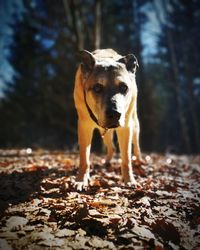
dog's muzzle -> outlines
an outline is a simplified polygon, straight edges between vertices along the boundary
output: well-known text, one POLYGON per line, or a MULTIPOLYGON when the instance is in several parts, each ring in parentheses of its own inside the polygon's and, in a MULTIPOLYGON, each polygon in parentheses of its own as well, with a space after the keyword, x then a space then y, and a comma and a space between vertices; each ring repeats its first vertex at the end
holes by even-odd
POLYGON ((121 116, 121 112, 120 114, 117 110, 113 109, 107 109, 105 114, 106 116, 106 127, 109 128, 115 128, 119 126, 120 125, 119 122, 121 116))

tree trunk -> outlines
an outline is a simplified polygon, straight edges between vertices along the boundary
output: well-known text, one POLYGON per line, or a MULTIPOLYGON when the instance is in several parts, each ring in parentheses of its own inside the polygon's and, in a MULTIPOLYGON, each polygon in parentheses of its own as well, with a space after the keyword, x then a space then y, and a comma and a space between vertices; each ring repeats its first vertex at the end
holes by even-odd
POLYGON ((191 68, 190 65, 191 59, 190 61, 187 55, 187 52, 183 52, 185 56, 184 57, 185 68, 186 74, 187 82, 188 98, 191 121, 192 125, 192 129, 194 130, 193 135, 194 133, 194 140, 197 150, 197 152, 200 152, 200 135, 198 121, 198 117, 196 113, 195 100, 194 90, 193 81, 193 73, 191 68))
POLYGON ((63 0, 65 10, 67 18, 70 23, 72 23, 73 28, 75 32, 76 40, 77 49, 79 50, 83 50, 84 48, 84 38, 83 25, 81 21, 80 11, 79 10, 77 6, 77 0, 63 0), (71 16, 70 18, 69 16, 69 11, 71 16))
MULTIPOLYGON (((192 40, 193 37, 188 38, 184 39, 185 33, 183 33, 182 36, 182 52, 187 82, 188 99, 189 113, 191 120, 192 127, 193 133, 193 138, 195 146, 196 146, 197 152, 200 152, 200 134, 198 120, 198 115, 197 115, 195 102, 194 87, 193 79, 195 78, 195 74, 194 67, 191 67, 191 62, 195 63, 196 59, 195 61, 194 55, 198 55, 197 47, 196 46, 192 46, 192 50, 191 52, 191 47, 192 43, 195 44, 195 40, 192 40)), ((190 27, 193 27, 195 23, 195 15, 193 11, 192 5, 192 1, 190 2, 185 4, 187 22, 189 23, 190 27)))
POLYGON ((166 32, 167 44, 168 49, 170 58, 170 62, 172 66, 172 70, 173 74, 174 84, 173 86, 176 99, 177 107, 178 119, 180 124, 181 132, 185 148, 187 152, 187 153, 191 152, 191 147, 190 140, 188 132, 188 128, 186 119, 183 108, 181 97, 181 93, 179 81, 179 69, 177 59, 177 57, 174 46, 173 37, 169 27, 166 24, 168 20, 169 20, 167 7, 166 5, 166 1, 164 0, 162 2, 162 6, 165 14, 166 22, 165 20, 166 23, 163 23, 163 22, 160 15, 159 9, 158 9, 155 1, 153 2, 154 4, 155 13, 162 29, 166 28, 166 32))
POLYGON ((174 88, 175 93, 176 97, 177 107, 178 116, 181 128, 182 135, 184 144, 185 144, 185 148, 188 154, 189 153, 191 152, 190 138, 189 137, 187 123, 183 109, 183 107, 181 97, 181 93, 179 81, 179 72, 176 54, 175 52, 173 40, 172 35, 169 29, 167 29, 167 39, 170 56, 171 63, 174 76, 175 83, 174 88))
POLYGON ((136 76, 138 88, 138 111, 141 128, 141 136, 140 136, 142 144, 141 147, 144 148, 142 149, 147 151, 152 150, 153 145, 152 140, 153 140, 152 131, 149 121, 151 118, 151 97, 148 92, 147 88, 148 88, 147 80, 145 76, 145 72, 143 60, 142 55, 142 50, 143 50, 141 38, 142 28, 142 17, 140 13, 140 9, 142 5, 142 1, 136 0, 132 0, 133 26, 134 24, 134 51, 137 53, 136 56, 138 60, 139 66, 136 76), (147 114, 145 115, 139 115, 141 114, 147 114))
POLYGON ((96 49, 100 49, 101 39, 101 0, 96 0, 95 3, 95 20, 94 37, 94 48, 96 49))

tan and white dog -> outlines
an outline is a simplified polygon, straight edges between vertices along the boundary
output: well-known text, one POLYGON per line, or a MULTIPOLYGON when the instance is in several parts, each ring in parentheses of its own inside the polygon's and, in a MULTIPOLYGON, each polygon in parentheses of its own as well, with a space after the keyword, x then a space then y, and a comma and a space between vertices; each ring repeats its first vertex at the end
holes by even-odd
POLYGON ((136 69, 138 65, 136 57, 132 54, 125 56, 120 55, 111 49, 104 49, 102 50, 97 50, 91 53, 85 50, 80 52, 82 62, 77 71, 75 80, 74 97, 76 107, 78 115, 78 137, 80 149, 80 166, 76 184, 78 190, 87 189, 90 177, 90 151, 93 132, 95 128, 99 129, 107 149, 107 161, 111 160, 113 153, 113 148, 112 139, 114 130, 116 130, 122 161, 122 165, 121 169, 123 182, 130 184, 137 185, 133 175, 131 155, 132 151, 132 142, 134 146, 134 154, 138 162, 142 161, 139 143, 139 136, 140 128, 137 113, 137 88, 135 79, 136 69))

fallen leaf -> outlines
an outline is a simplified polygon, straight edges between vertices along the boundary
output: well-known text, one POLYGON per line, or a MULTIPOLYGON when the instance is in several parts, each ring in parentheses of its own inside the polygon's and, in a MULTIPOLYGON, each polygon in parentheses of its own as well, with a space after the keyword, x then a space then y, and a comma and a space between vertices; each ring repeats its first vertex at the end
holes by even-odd
POLYGON ((12 248, 5 239, 0 239, 0 249, 5 250, 12 250, 12 248))
POLYGON ((170 241, 177 245, 180 243, 180 235, 178 231, 171 222, 170 224, 163 219, 160 220, 157 220, 151 225, 152 229, 153 232, 161 237, 164 241, 168 242, 170 241))
POLYGON ((89 214, 88 208, 86 203, 84 203, 83 206, 78 207, 78 208, 74 215, 73 214, 73 219, 78 223, 84 218, 88 216, 89 214))
POLYGON ((69 237, 73 236, 77 234, 77 231, 68 229, 62 229, 58 231, 55 233, 55 236, 60 238, 65 237, 69 237))
POLYGON ((133 229, 131 231, 140 236, 143 238, 150 239, 155 239, 155 238, 154 234, 149 230, 151 229, 148 229, 144 226, 142 226, 134 225, 133 229))
POLYGON ((113 243, 106 240, 102 240, 101 238, 97 237, 93 237, 89 240, 88 244, 89 242, 89 245, 95 249, 99 248, 100 249, 116 249, 114 244, 113 243))
POLYGON ((11 231, 18 231, 20 230, 27 224, 28 220, 26 218, 17 216, 13 216, 9 218, 6 223, 7 228, 11 231))

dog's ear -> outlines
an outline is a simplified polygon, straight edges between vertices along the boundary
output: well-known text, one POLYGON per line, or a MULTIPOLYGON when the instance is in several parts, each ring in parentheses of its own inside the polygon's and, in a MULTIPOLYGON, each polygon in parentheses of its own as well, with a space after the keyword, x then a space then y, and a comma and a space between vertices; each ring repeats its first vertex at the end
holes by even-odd
POLYGON ((83 73, 86 73, 91 72, 95 64, 95 60, 94 56, 90 52, 86 50, 83 50, 79 52, 79 56, 80 56, 82 62, 81 65, 81 69, 83 73))
POLYGON ((136 57, 133 54, 129 54, 119 59, 118 62, 120 62, 126 65, 127 70, 134 73, 136 72, 137 67, 139 67, 139 65, 136 57))

